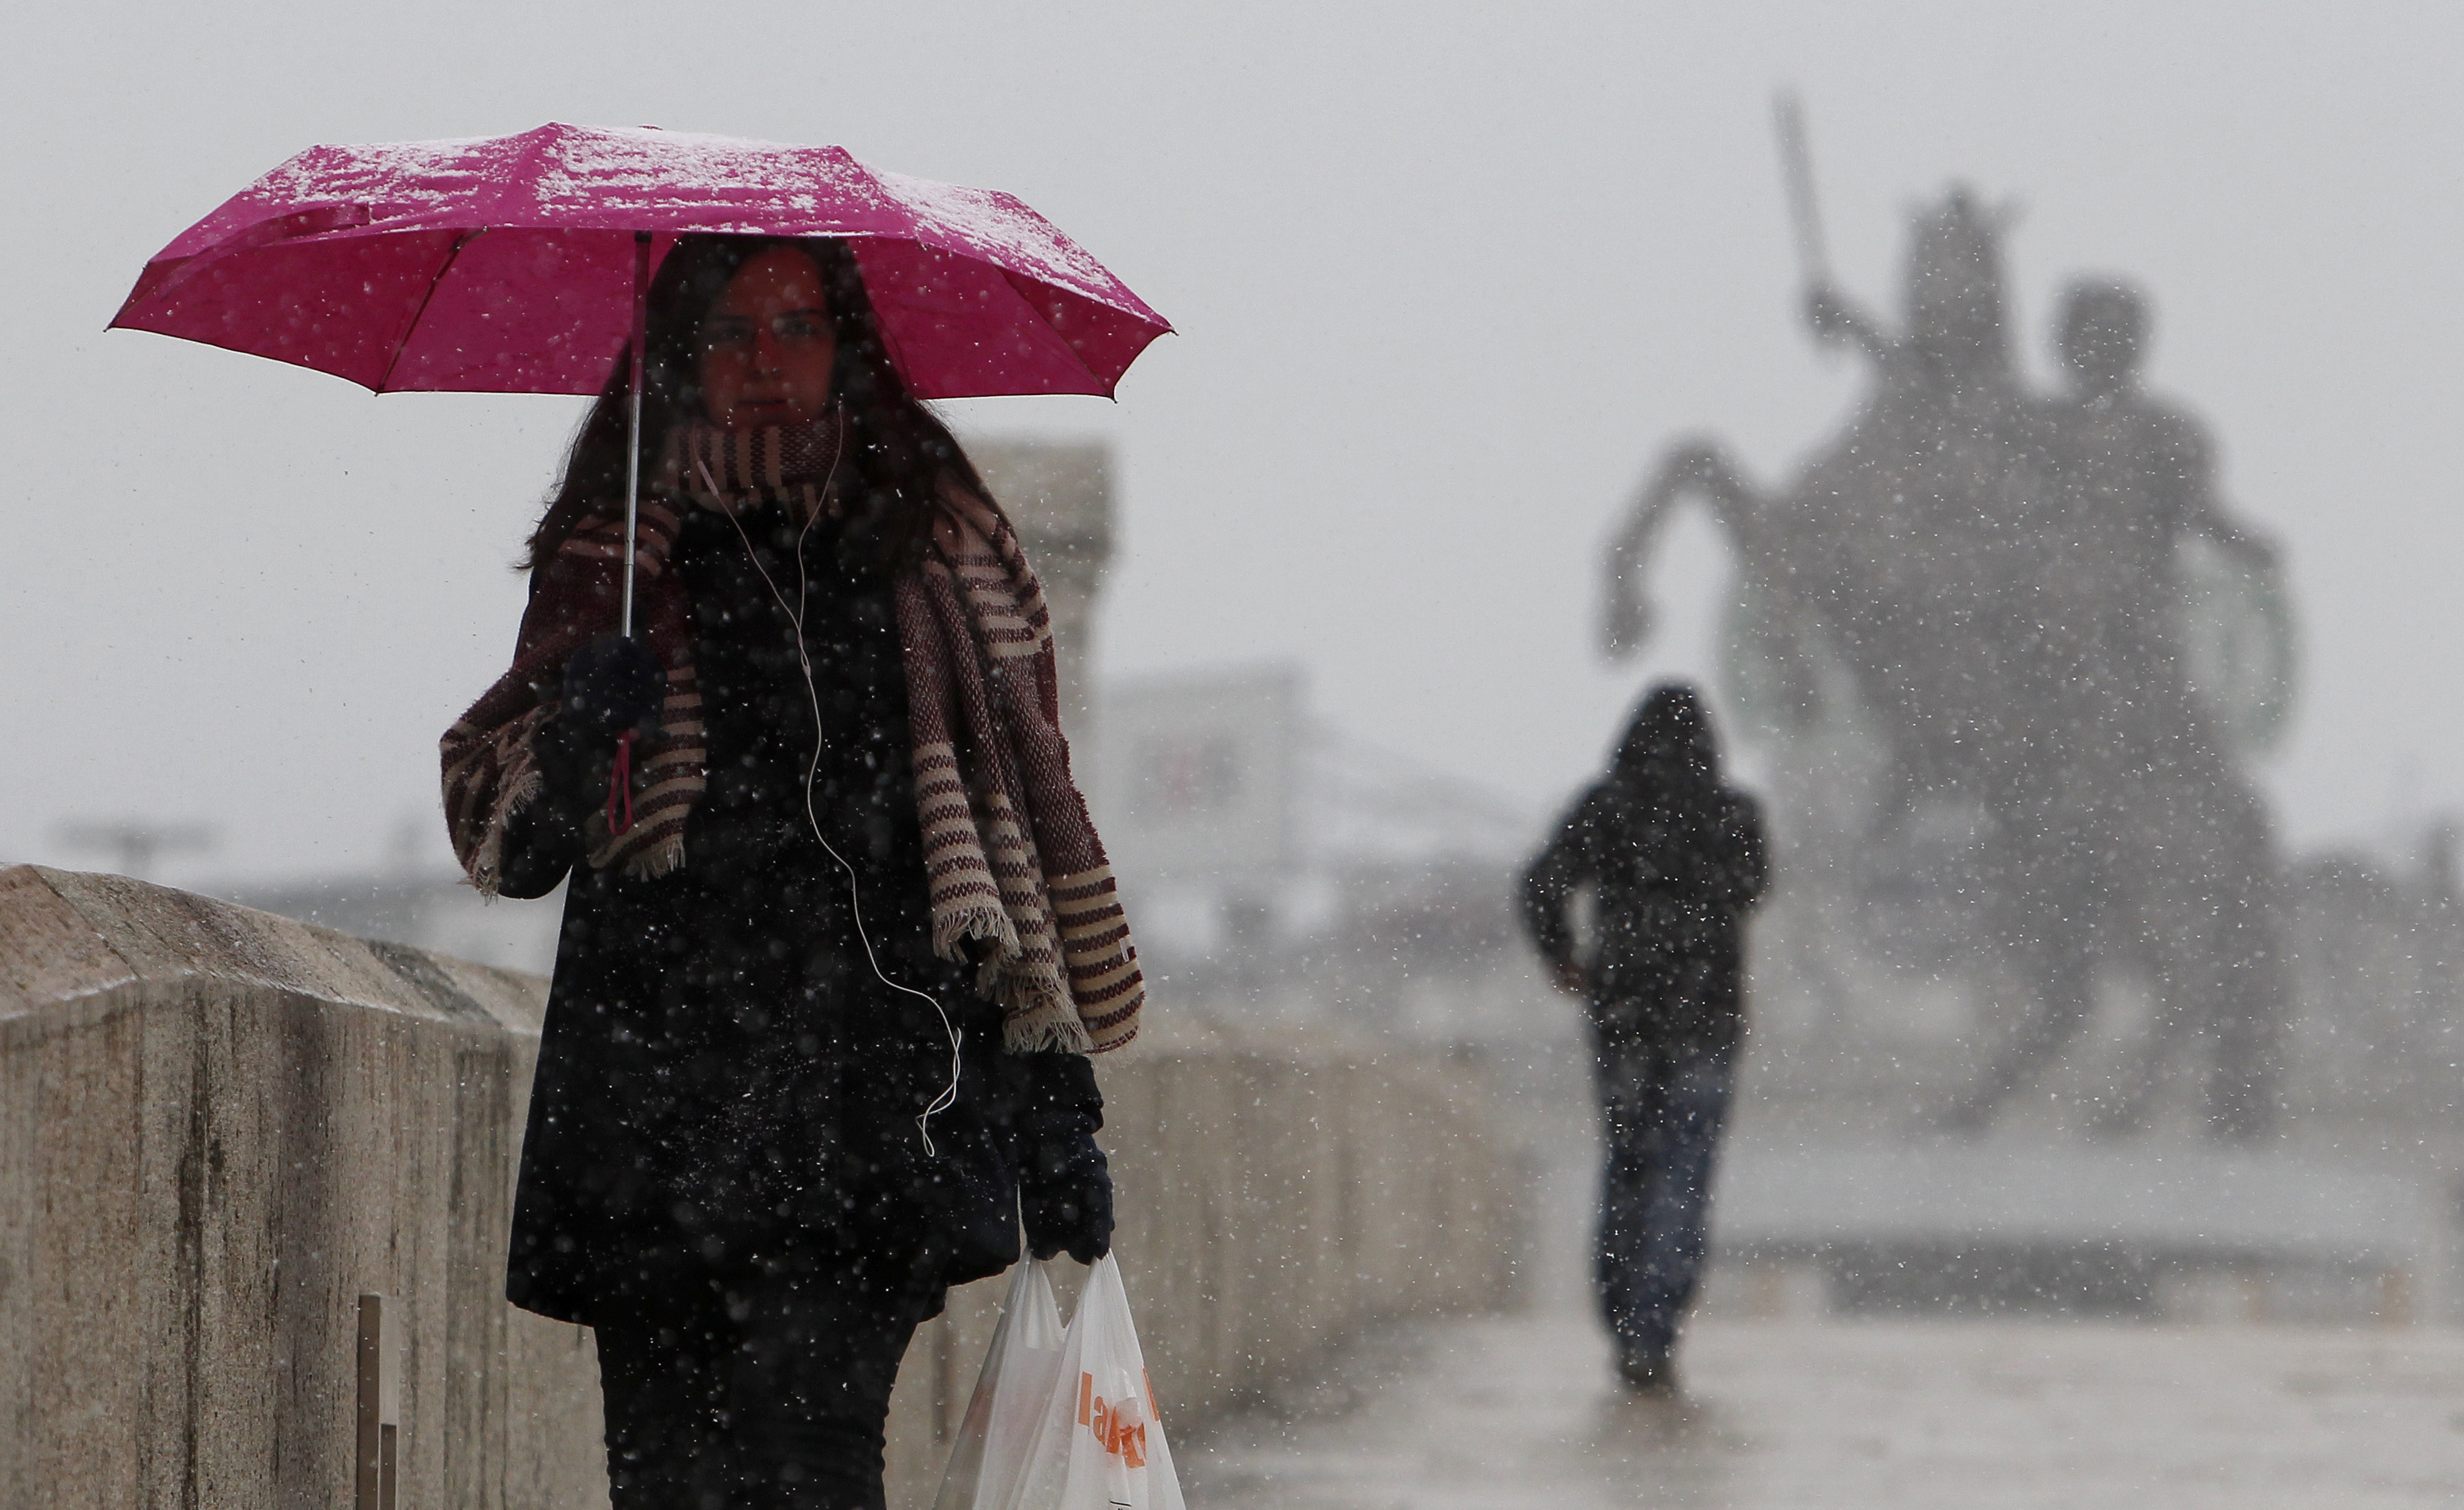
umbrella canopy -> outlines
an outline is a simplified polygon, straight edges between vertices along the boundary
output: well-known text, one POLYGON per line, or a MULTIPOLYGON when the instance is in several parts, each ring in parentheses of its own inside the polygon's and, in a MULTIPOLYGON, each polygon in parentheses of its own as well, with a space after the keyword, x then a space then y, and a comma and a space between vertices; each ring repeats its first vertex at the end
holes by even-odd
POLYGON ((149 262, 112 325, 163 333, 325 371, 373 389, 588 393, 600 390, 630 334, 636 286, 635 233, 650 233, 654 258, 686 233, 845 237, 851 245, 894 362, 919 398, 1043 393, 1111 394, 1130 363, 1170 325, 1075 243, 1013 196, 869 169, 846 151, 660 130, 550 125, 504 138, 313 147, 290 159, 190 228, 149 262))

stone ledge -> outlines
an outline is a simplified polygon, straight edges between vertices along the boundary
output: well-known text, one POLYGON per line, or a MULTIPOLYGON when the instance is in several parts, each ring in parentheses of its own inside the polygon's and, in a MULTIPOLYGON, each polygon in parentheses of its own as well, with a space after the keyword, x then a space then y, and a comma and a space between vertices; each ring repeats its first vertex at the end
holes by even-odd
MULTIPOLYGON (((349 1502, 357 1295, 394 1296, 403 1323, 402 1503, 514 1510, 605 1506, 595 1362, 587 1332, 517 1312, 501 1300, 501 1259, 546 983, 124 879, 17 866, 0 870, 0 1510, 102 1505, 324 1505, 349 1502)), ((1335 1337, 1384 1315, 1489 1306, 1506 1289, 1512 1196, 1480 1090, 1458 1062, 1325 1034, 1295 1043, 1170 1017, 1145 1042, 1101 1067, 1122 1216, 1118 1244, 1167 1419, 1182 1421, 1267 1388, 1335 1337)), ((928 1504, 1001 1292, 999 1279, 954 1292, 949 1313, 918 1334, 892 1407, 891 1503, 928 1504)))
POLYGON ((290 919, 121 877, 14 865, 0 870, 0 1032, 15 1019, 41 1016, 48 1031, 101 1019, 135 999, 135 988, 177 985, 265 989, 334 1006, 370 1009, 439 1022, 461 1021, 536 1037, 546 1000, 543 980, 357 938, 290 919))

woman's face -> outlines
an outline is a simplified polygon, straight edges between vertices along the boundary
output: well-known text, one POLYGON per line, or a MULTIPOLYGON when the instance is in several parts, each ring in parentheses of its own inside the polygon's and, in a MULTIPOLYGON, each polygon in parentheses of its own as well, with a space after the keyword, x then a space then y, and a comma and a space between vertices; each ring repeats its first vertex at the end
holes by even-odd
POLYGON ((704 319, 700 334, 699 374, 709 421, 731 432, 810 422, 829 407, 836 341, 819 272, 809 255, 792 247, 774 246, 759 254, 738 270, 704 319))

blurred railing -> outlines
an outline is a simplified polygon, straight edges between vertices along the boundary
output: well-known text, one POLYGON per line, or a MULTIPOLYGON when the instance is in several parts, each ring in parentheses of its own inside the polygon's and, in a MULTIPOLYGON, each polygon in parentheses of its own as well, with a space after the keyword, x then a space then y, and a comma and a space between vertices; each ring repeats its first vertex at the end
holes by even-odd
MULTIPOLYGON (((605 1504, 594 1357, 586 1332, 515 1311, 500 1299, 501 1257, 544 983, 132 881, 19 866, 0 871, 0 1510, 122 1504, 341 1504, 389 1475, 399 1503, 539 1510, 605 1504)), ((1490 1306, 1510 1290, 1510 1190, 1477 1073, 1443 1055, 1378 1055, 1342 1037, 1249 1043, 1173 1020, 1168 1000, 1152 1041, 1102 1071, 1123 1221, 1117 1241, 1167 1425, 1180 1425, 1286 1377, 1326 1342, 1382 1315, 1490 1306)), ((990 1326, 1000 1280, 962 1289, 912 1350, 891 1416, 891 1503, 928 1499, 990 1326)))

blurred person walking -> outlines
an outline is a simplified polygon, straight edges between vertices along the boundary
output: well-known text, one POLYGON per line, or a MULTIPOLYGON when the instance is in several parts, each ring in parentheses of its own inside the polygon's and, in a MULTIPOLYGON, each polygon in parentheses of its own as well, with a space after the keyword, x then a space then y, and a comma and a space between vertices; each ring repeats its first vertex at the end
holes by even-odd
POLYGON ((1760 809, 1750 796, 1722 784, 1713 732, 1695 689, 1674 682, 1655 688, 1641 703, 1603 779, 1583 794, 1524 877, 1525 922, 1558 988, 1588 998, 1594 1062, 1607 1137, 1595 1277, 1624 1381, 1639 1392, 1674 1392, 1676 1333, 1704 1261, 1711 1177, 1743 1033, 1742 921, 1767 888, 1767 860, 1760 809), (1578 947, 1573 908, 1585 890, 1593 896, 1594 937, 1587 951, 1578 947))
POLYGON ((515 1305, 596 1328, 615 1510, 707 1506, 881 1510, 885 1412, 902 1353, 951 1285, 999 1273, 1028 1249, 1094 1261, 1113 1225, 1098 1089, 1087 1056, 1133 1036, 1144 989, 1101 850, 1068 770, 1042 593, 1008 524, 948 430, 911 394, 886 344, 855 258, 842 240, 685 235, 648 287, 636 638, 609 634, 623 591, 628 352, 583 425, 530 548, 531 593, 513 667, 444 738, 446 809, 458 856, 481 891, 523 898, 569 886, 524 1144, 506 1283, 515 1305))

